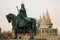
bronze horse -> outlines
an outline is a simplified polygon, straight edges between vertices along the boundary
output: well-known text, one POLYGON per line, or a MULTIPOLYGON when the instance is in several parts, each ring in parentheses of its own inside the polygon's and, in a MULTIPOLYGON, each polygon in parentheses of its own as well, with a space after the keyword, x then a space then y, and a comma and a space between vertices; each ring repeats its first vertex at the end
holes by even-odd
MULTIPOLYGON (((20 33, 18 32, 26 34, 24 33, 31 33, 35 35, 36 35, 36 20, 33 18, 31 18, 27 17, 25 7, 24 9, 24 4, 21 4, 21 8, 18 12, 20 13, 16 16, 14 14, 10 13, 7 15, 6 16, 7 19, 9 23, 12 22, 12 26, 13 28, 12 29, 14 30, 15 34, 14 38, 17 39, 17 33, 20 33), (21 30, 23 31, 20 31, 21 30)), ((30 40, 32 36, 33 35, 31 35, 30 40)))

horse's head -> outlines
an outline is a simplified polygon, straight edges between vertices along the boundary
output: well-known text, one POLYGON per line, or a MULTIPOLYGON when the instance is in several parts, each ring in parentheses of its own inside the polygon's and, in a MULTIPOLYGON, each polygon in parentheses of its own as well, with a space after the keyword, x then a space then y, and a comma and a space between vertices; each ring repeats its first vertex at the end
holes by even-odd
POLYGON ((9 23, 16 17, 14 14, 10 13, 11 14, 6 15, 6 17, 9 23))

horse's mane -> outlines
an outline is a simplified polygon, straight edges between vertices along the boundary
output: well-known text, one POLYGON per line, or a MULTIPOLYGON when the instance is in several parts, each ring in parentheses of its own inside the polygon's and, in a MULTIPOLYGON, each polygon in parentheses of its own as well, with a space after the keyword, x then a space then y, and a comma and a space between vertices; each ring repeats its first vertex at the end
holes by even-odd
POLYGON ((11 13, 10 12, 7 16, 6 14, 6 17, 14 17, 15 18, 17 16, 11 13))

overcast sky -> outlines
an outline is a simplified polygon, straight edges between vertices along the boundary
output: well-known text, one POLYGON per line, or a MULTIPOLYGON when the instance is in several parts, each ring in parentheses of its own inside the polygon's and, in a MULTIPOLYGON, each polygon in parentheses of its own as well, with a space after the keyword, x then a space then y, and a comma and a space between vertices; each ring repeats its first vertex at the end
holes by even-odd
MULTIPOLYGON (((27 13, 28 16, 30 17, 37 18, 37 19, 44 14, 42 13, 46 11, 46 9, 48 9, 49 15, 53 24, 54 29, 55 28, 59 28, 57 29, 60 30, 60 0, 23 0, 23 4, 24 3, 27 13)), ((2 29, 2 31, 5 31, 12 30, 12 26, 10 22, 9 24, 6 18, 6 15, 10 13, 12 13, 16 15, 18 14, 16 7, 16 4, 19 8, 20 10, 20 6, 22 2, 21 3, 22 0, 0 0, 0 26, 2 29)))

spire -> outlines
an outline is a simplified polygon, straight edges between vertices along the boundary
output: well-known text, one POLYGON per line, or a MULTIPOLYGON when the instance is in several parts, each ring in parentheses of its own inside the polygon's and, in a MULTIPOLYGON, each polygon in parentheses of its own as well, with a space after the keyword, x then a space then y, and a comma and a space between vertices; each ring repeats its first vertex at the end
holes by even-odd
POLYGON ((43 11, 43 19, 45 19, 45 16, 43 11))
POLYGON ((38 21, 39 24, 41 21, 41 15, 38 21))
POLYGON ((48 12, 48 10, 46 10, 46 12, 44 13, 46 13, 45 17, 50 19, 48 12))
POLYGON ((46 10, 45 14, 45 18, 47 23, 51 23, 51 20, 48 13, 48 10, 46 10))
POLYGON ((40 24, 51 24, 51 20, 48 13, 48 11, 47 9, 45 13, 43 13, 43 17, 41 18, 40 16, 39 23, 40 24))
POLYGON ((45 16, 43 12, 43 18, 41 20, 41 24, 46 24, 45 16))

